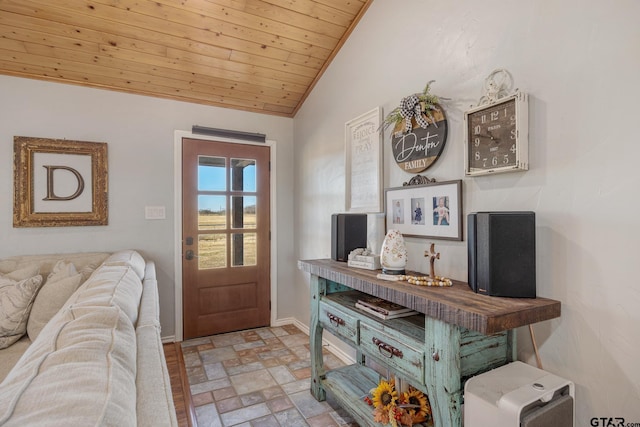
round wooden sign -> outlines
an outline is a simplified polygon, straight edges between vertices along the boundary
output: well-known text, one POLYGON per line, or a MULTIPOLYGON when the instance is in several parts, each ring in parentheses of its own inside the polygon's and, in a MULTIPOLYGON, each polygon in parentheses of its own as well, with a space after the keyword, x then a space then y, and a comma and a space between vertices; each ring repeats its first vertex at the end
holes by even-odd
POLYGON ((448 131, 448 126, 444 110, 438 105, 439 111, 432 111, 432 115, 435 120, 435 124, 432 120, 425 116, 425 118, 430 125, 426 128, 421 128, 413 118, 412 121, 412 131, 400 134, 396 137, 396 133, 402 130, 404 126, 404 122, 398 123, 392 133, 392 150, 395 161, 400 168, 409 173, 418 173, 427 169, 435 163, 442 153, 446 143, 448 131))

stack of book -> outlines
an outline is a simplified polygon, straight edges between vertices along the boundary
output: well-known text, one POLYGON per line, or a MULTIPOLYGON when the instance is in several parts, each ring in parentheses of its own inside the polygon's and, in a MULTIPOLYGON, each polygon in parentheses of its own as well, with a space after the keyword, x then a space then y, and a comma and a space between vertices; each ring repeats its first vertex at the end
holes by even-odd
POLYGON ((379 255, 357 255, 353 252, 348 255, 348 260, 347 264, 349 267, 353 267, 371 270, 377 270, 381 268, 379 255))
POLYGON ((394 303, 375 297, 366 297, 358 300, 355 305, 358 308, 384 320, 392 319, 402 317, 411 316, 418 313, 418 312, 394 303))

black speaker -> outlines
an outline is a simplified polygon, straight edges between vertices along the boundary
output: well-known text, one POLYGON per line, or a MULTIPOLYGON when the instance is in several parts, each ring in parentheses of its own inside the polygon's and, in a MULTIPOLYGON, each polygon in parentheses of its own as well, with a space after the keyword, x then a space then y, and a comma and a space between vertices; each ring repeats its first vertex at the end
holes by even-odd
POLYGON ((467 231, 468 249, 468 284, 474 292, 477 292, 477 283, 476 260, 477 256, 476 239, 476 218, 477 214, 473 213, 468 215, 467 231))
POLYGON ((367 214, 333 214, 332 217, 331 228, 332 226, 331 235, 332 239, 331 244, 331 257, 333 260, 346 262, 351 251, 357 248, 366 248, 367 244, 367 214))
POLYGON ((536 297, 535 224, 535 212, 479 212, 468 214, 468 278, 469 286, 477 293, 493 296, 532 298, 536 297))

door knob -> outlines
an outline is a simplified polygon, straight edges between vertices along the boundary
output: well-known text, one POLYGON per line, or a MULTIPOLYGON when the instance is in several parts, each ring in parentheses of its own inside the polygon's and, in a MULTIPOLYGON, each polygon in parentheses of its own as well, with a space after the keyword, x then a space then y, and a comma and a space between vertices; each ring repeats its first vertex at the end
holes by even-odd
POLYGON ((187 250, 185 253, 185 259, 188 260, 192 260, 194 257, 194 251, 192 250, 187 250))

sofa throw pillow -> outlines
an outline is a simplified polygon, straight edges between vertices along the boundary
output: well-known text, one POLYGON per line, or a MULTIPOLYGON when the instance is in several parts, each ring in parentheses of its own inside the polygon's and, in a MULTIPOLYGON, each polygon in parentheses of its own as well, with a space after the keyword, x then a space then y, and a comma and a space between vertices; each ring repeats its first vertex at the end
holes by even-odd
POLYGON ((103 262, 94 262, 86 265, 79 269, 78 272, 82 275, 82 279, 81 282, 83 283, 89 279, 93 273, 102 263, 103 262))
POLYGON ((5 274, 13 271, 16 270, 17 263, 15 260, 3 259, 5 260, 0 260, 0 274, 5 274))
POLYGON ((8 347, 20 339, 26 331, 27 323, 33 301, 42 282, 42 276, 38 275, 21 280, 14 280, 6 275, 0 275, 0 349, 8 347))
POLYGON ((77 269, 73 263, 65 260, 60 260, 55 263, 52 269, 51 273, 47 276, 47 280, 58 281, 62 279, 70 277, 78 273, 77 269))
POLYGON ((19 268, 13 271, 12 271, 2 275, 9 279, 16 281, 20 281, 29 278, 33 277, 39 274, 40 268, 40 263, 36 264, 32 264, 25 266, 19 268))
POLYGON ((27 325, 27 333, 31 341, 34 341, 40 333, 42 329, 49 321, 60 309, 82 282, 83 277, 81 273, 78 273, 73 263, 63 260, 59 260, 54 266, 47 279, 35 297, 27 325))

